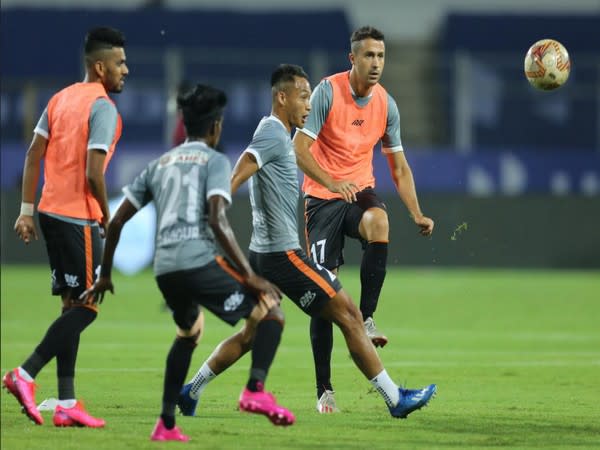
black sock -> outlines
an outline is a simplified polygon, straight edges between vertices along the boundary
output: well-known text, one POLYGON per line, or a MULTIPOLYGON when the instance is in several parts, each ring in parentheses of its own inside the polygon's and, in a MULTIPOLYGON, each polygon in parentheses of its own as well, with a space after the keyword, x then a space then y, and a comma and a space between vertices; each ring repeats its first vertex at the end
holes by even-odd
POLYGON ((31 377, 35 378, 41 370, 48 362, 52 358, 46 358, 34 351, 25 362, 21 366, 31 377))
POLYGON ((58 352, 56 356, 56 364, 58 383, 58 400, 75 399, 74 377, 75 375, 75 366, 79 347, 80 335, 76 335, 73 339, 70 346, 65 345, 65 347, 58 352))
POLYGON ((383 285, 386 273, 386 269, 388 249, 388 244, 383 242, 374 242, 366 244, 363 254, 360 273, 361 287, 360 309, 363 316, 363 320, 372 316, 376 309, 381 289, 383 285))
POLYGON ((333 390, 331 382, 331 357, 333 345, 333 327, 331 321, 316 317, 311 317, 310 328, 310 335, 315 367, 317 398, 321 397, 325 390, 333 390))
POLYGON ((256 385, 260 382, 264 385, 269 369, 273 361, 275 354, 280 342, 283 326, 279 320, 271 319, 266 319, 258 323, 256 333, 252 349, 252 359, 250 377, 246 387, 248 390, 256 392, 260 388, 256 385))
POLYGON ((175 426, 175 416, 173 415, 168 415, 163 413, 159 416, 163 419, 163 423, 167 429, 173 429, 175 426))
POLYGON ((52 323, 48 329, 44 337, 33 353, 22 366, 34 379, 41 369, 54 357, 68 345, 71 346, 73 342, 79 335, 96 317, 97 313, 87 308, 81 307, 74 307, 65 312, 52 323))
POLYGON ((164 381, 161 416, 167 428, 172 429, 175 423, 175 415, 176 403, 190 365, 192 355, 196 345, 196 337, 184 338, 177 337, 174 341, 167 357, 164 381), (171 423, 169 417, 173 418, 171 423))

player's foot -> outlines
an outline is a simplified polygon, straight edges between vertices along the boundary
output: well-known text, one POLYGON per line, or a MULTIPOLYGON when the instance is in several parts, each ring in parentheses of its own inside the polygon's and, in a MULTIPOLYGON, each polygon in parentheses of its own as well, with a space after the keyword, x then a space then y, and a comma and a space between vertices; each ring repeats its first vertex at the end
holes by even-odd
POLYGON ((15 397, 22 407, 22 411, 35 423, 39 425, 43 424, 44 421, 36 406, 35 395, 36 385, 33 381, 29 382, 20 376, 18 368, 6 372, 2 380, 3 386, 15 397))
POLYGON ((195 416, 196 409, 199 399, 194 399, 190 396, 190 392, 192 387, 192 383, 184 385, 178 397, 177 404, 183 416, 195 416))
POLYGON ((172 429, 167 429, 164 424, 162 418, 159 418, 152 432, 150 439, 154 441, 176 441, 187 442, 191 439, 189 436, 183 434, 180 428, 176 426, 172 429))
POLYGON ((53 418, 54 425, 59 427, 74 426, 96 428, 101 428, 105 426, 105 420, 91 416, 85 409, 82 401, 77 401, 74 407, 69 408, 65 408, 59 405, 56 406, 55 412, 53 418))
POLYGON ((384 347, 388 342, 388 338, 384 335, 377 329, 372 317, 368 317, 364 322, 365 331, 367 335, 372 342, 375 347, 384 347))
POLYGON ((280 425, 285 426, 292 425, 295 421, 295 417, 292 412, 277 404, 275 398, 272 394, 261 389, 260 391, 254 392, 245 388, 242 392, 239 399, 239 406, 240 410, 252 413, 265 415, 274 425, 280 425))
POLYGON ((325 390, 317 402, 317 411, 323 414, 340 412, 339 408, 336 405, 334 395, 334 391, 330 390, 325 390))
POLYGON ((435 384, 432 384, 422 389, 407 389, 399 388, 400 399, 397 405, 389 408, 390 413, 393 417, 405 419, 411 413, 425 406, 435 394, 437 389, 435 384))

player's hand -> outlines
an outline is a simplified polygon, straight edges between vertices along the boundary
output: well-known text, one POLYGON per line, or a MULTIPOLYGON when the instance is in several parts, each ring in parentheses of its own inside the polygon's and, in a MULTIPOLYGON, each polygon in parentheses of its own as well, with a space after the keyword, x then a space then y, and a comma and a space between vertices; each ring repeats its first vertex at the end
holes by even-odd
POLYGON ((343 200, 349 203, 356 201, 356 194, 359 190, 358 186, 352 181, 346 180, 334 180, 328 188, 331 192, 338 193, 342 195, 343 200))
POLYGON ((424 236, 429 236, 432 234, 434 226, 434 221, 430 218, 422 215, 418 217, 414 217, 414 221, 416 225, 420 228, 420 234, 424 236))
POLYGON ((258 294, 261 300, 267 302, 269 308, 279 304, 282 297, 282 294, 278 287, 269 282, 265 279, 255 274, 253 274, 246 278, 245 282, 246 286, 254 292, 258 294))
POLYGON ((101 238, 105 238, 107 233, 109 221, 109 217, 103 216, 101 220, 98 221, 99 225, 99 233, 101 238))
POLYGON ((17 219, 15 223, 14 228, 19 238, 25 242, 25 244, 29 244, 32 238, 36 240, 38 239, 37 233, 34 221, 33 216, 25 215, 21 214, 17 219))
POLYGON ((105 293, 107 290, 114 294, 114 287, 110 278, 106 277, 99 277, 93 285, 79 296, 79 300, 84 300, 90 295, 94 297, 94 303, 99 303, 100 305, 103 301, 105 293))

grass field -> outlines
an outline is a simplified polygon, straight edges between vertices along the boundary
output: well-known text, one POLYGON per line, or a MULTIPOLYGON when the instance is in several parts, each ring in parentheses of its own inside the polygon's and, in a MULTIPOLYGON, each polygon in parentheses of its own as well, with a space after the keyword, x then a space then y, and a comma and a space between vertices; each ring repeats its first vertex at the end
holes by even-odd
MULTIPOLYGON (((273 427, 264 417, 238 413, 235 403, 248 374, 249 356, 211 383, 204 394, 197 418, 178 417, 178 423, 192 438, 192 448, 285 449, 496 448, 600 448, 600 272, 390 269, 376 318, 379 327, 388 334, 391 343, 379 353, 395 381, 414 387, 437 382, 438 394, 429 407, 402 421, 392 419, 379 395, 373 392, 350 360, 340 333, 336 331, 334 353, 334 387, 342 413, 323 417, 315 412, 314 377, 308 335, 308 321, 289 300, 283 301, 287 319, 283 339, 266 385, 283 404, 295 412, 298 422, 290 428, 273 427)), ((21 414, 14 398, 3 391, 1 401, 1 449, 134 449, 174 447, 184 444, 160 444, 149 442, 149 435, 160 409, 164 362, 175 332, 170 316, 161 309, 161 300, 150 272, 130 278, 115 276, 116 296, 107 296, 98 319, 82 336, 77 373, 77 391, 92 413, 107 420, 106 430, 53 428, 49 412, 44 426, 35 426, 21 414)), ((28 356, 58 311, 58 300, 49 297, 49 278, 46 267, 2 267, 1 293, 1 364, 3 372, 21 363, 28 356)), ((205 335, 194 356, 190 371, 195 371, 217 343, 233 331, 212 316, 207 316, 205 335)), ((55 366, 53 361, 38 375, 38 400, 56 396, 55 366)), ((354 298, 358 296, 357 271, 345 268, 340 279, 354 298)))

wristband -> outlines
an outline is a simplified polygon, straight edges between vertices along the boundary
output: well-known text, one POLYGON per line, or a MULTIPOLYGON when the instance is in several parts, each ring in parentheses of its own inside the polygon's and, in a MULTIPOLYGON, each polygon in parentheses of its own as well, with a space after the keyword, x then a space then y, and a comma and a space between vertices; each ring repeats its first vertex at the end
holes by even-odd
POLYGON ((33 216, 34 214, 34 205, 35 204, 31 203, 22 202, 21 205, 20 214, 22 215, 33 216))

